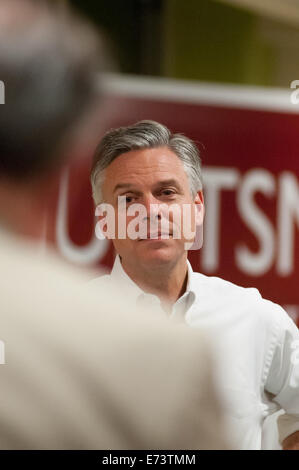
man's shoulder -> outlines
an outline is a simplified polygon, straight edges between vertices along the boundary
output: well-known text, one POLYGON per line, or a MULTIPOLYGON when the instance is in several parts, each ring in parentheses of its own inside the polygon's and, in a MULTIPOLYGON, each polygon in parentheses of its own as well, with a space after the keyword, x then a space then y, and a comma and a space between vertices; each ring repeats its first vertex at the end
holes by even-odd
POLYGON ((258 299, 263 299, 258 289, 254 287, 249 287, 241 286, 232 282, 219 277, 205 275, 201 273, 194 272, 194 280, 197 286, 204 285, 209 292, 214 291, 219 295, 229 295, 234 296, 245 295, 249 295, 258 299))
POLYGON ((230 304, 237 307, 239 311, 245 311, 253 316, 256 315, 260 318, 262 316, 268 322, 272 323, 276 321, 289 321, 289 316, 280 305, 270 300, 263 297, 257 288, 253 287, 247 287, 238 285, 230 281, 214 276, 210 276, 195 272, 194 275, 195 285, 204 289, 206 295, 215 302, 227 306, 230 304))

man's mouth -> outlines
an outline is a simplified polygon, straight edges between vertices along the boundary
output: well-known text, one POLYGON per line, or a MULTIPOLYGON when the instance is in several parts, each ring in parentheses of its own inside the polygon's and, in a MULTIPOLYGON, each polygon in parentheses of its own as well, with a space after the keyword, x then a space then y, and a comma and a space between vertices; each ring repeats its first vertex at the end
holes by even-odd
POLYGON ((158 240, 166 240, 170 238, 172 238, 172 233, 164 232, 151 232, 153 233, 148 233, 146 237, 144 238, 139 238, 139 241, 158 240))

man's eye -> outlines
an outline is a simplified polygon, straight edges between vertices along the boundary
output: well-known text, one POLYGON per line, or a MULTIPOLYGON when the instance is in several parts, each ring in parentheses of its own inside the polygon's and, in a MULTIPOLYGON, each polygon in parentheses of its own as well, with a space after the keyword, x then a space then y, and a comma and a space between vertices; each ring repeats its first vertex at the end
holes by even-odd
POLYGON ((168 189, 166 189, 162 191, 162 195, 169 196, 174 195, 175 193, 175 191, 168 189))
POLYGON ((126 196, 126 201, 127 203, 131 203, 133 200, 134 199, 133 196, 126 196))

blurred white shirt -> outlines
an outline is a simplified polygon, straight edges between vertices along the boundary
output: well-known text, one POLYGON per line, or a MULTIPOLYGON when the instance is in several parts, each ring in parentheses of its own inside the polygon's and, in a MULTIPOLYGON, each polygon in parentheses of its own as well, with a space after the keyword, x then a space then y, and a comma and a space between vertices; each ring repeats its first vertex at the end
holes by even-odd
MULTIPOLYGON (((208 333, 218 348, 219 364, 223 364, 220 374, 220 391, 226 406, 227 424, 235 430, 234 440, 239 449, 279 448, 277 437, 276 421, 273 417, 276 412, 279 417, 277 421, 280 444, 288 436, 299 429, 299 364, 291 360, 294 356, 294 346, 298 347, 299 333, 296 326, 288 315, 280 306, 262 298, 257 289, 240 287, 217 277, 210 277, 194 272, 188 261, 188 279, 186 291, 173 305, 170 318, 176 321, 181 321, 192 327, 198 327, 208 333), (271 427, 267 422, 272 420, 271 427)), ((134 297, 137 303, 161 306, 158 297, 144 292, 132 281, 122 268, 119 256, 117 255, 111 274, 94 279, 92 283, 99 286, 116 279, 127 295, 134 297)), ((166 314, 161 307, 160 312, 166 314)))
POLYGON ((132 308, 132 304, 119 297, 115 287, 83 291, 89 277, 72 266, 68 266, 50 252, 38 257, 36 246, 0 229, 0 348, 2 345, 0 371, 1 380, 0 395, 0 449, 224 449, 229 448, 222 419, 222 408, 213 383, 210 349, 203 334, 175 325, 170 326, 165 318, 152 316, 150 310, 132 308), (193 412, 205 402, 205 411, 199 416, 193 412))

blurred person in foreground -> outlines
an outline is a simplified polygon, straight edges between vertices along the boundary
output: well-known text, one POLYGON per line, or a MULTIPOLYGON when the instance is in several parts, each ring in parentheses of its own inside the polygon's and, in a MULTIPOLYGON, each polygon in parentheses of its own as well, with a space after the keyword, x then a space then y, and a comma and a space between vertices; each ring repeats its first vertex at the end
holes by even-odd
POLYGON ((27 0, 0 0, 0 78, 5 84, 6 104, 0 106, 0 256, 1 275, 0 292, 0 378, 0 449, 165 449, 227 448, 221 425, 221 412, 214 388, 209 364, 211 359, 206 349, 204 337, 176 328, 171 329, 153 315, 130 309, 123 301, 117 303, 117 291, 105 288, 100 294, 100 301, 90 293, 82 292, 82 276, 51 255, 37 256, 33 240, 25 239, 24 226, 34 219, 34 212, 45 204, 44 195, 51 179, 70 155, 77 155, 80 148, 86 144, 86 124, 91 130, 98 99, 97 89, 102 55, 96 35, 84 21, 68 12, 61 15, 55 10, 27 0), (203 408, 200 416, 193 411, 199 407, 203 408))
POLYGON ((235 433, 237 449, 263 449, 266 436, 263 432, 263 425, 266 418, 278 410, 286 411, 278 419, 279 439, 284 449, 299 449, 299 336, 297 327, 280 306, 262 298, 257 289, 240 287, 224 280, 194 272, 187 258, 189 248, 199 248, 196 228, 201 230, 204 216, 204 205, 200 155, 195 143, 183 135, 173 134, 162 124, 152 121, 141 121, 130 126, 113 129, 103 137, 95 153, 91 177, 94 198, 101 228, 107 238, 111 238, 117 255, 111 274, 92 280, 94 287, 108 285, 113 280, 118 280, 136 300, 154 304, 160 309, 160 314, 194 327, 204 328, 218 341, 224 340, 223 358, 228 357, 228 365, 223 371, 222 394, 228 396, 227 418, 235 433), (190 218, 184 219, 185 208, 192 210, 190 218))

